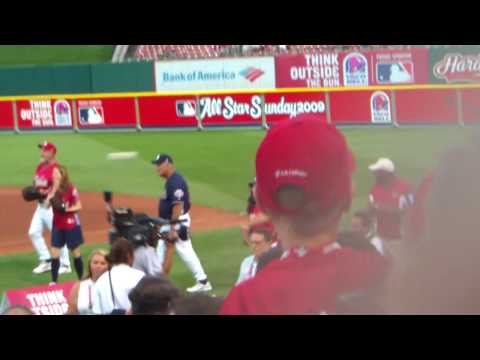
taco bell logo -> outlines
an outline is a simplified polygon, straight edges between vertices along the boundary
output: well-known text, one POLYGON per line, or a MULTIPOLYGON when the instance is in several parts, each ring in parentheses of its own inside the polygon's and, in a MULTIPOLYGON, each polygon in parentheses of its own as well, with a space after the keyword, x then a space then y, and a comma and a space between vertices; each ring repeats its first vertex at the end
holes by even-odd
POLYGON ((368 86, 369 82, 368 68, 368 64, 367 60, 363 54, 355 52, 348 55, 344 58, 343 64, 344 86, 368 86))
POLYGON ((386 93, 381 91, 378 91, 374 93, 373 92, 370 103, 371 107, 372 124, 386 124, 391 123, 392 119, 391 114, 391 106, 389 97, 386 93))
POLYGON ((72 124, 72 117, 70 104, 65 100, 57 100, 54 104, 54 112, 55 122, 56 126, 71 126, 72 124))

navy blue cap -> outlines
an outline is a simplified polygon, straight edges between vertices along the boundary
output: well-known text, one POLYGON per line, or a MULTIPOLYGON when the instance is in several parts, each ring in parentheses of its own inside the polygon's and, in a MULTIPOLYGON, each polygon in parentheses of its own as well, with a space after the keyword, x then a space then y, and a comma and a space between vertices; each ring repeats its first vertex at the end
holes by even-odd
POLYGON ((154 158, 156 159, 152 160, 152 164, 160 165, 161 164, 166 161, 167 161, 172 164, 173 164, 173 160, 172 160, 171 156, 170 156, 166 154, 159 154, 154 158))

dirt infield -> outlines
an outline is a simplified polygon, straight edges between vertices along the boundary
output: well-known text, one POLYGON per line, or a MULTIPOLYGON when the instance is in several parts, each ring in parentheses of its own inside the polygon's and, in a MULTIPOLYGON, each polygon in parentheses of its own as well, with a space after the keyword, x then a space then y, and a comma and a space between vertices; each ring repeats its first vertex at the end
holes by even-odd
MULTIPOLYGON (((37 203, 25 203, 21 197, 21 190, 17 188, 0 188, 0 197, 2 204, 0 208, 0 255, 33 250, 28 234, 28 228, 37 203)), ((86 243, 89 244, 106 242, 106 235, 110 227, 106 220, 106 213, 102 193, 81 192, 83 209, 80 215, 86 243)), ((245 221, 245 217, 238 214, 232 213, 217 209, 194 205, 191 210, 192 224, 192 231, 198 231, 213 230, 238 226, 245 221)), ((127 206, 138 212, 144 212, 150 215, 157 215, 157 198, 114 194, 114 203, 116 207, 127 206)), ((49 235, 46 234, 47 245, 49 243, 49 235)))

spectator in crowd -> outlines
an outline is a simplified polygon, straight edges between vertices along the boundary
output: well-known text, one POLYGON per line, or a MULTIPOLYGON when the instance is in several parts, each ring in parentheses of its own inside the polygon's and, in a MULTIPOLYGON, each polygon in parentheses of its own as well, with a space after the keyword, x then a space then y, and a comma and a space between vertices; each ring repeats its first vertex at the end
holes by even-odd
POLYGON ((95 284, 93 291, 93 305, 92 309, 95 314, 120 314, 130 309, 131 305, 128 295, 129 293, 145 275, 145 273, 132 267, 134 259, 134 249, 130 242, 124 238, 120 238, 113 243, 110 252, 107 256, 107 260, 109 264, 109 270, 102 275, 100 277, 95 284))
POLYGON ((9 307, 1 314, 4 315, 18 315, 23 316, 30 315, 34 315, 32 311, 27 307, 20 305, 14 305, 9 307))
POLYGON ((128 312, 129 315, 168 315, 170 312, 172 302, 181 295, 180 291, 165 277, 145 276, 133 289, 128 296, 131 303, 131 308, 128 312))
POLYGON ((84 280, 77 282, 71 290, 68 300, 68 310, 67 315, 93 315, 93 288, 96 282, 100 277, 104 273, 108 270, 108 263, 106 258, 107 252, 102 249, 97 249, 92 252, 88 260, 88 265, 87 274, 84 280))
POLYGON ((375 237, 372 242, 386 249, 382 252, 387 252, 394 257, 400 256, 403 246, 402 240, 403 234, 403 223, 404 217, 409 207, 413 204, 414 198, 412 190, 409 184, 396 176, 395 171, 395 166, 392 160, 385 158, 380 158, 377 162, 369 166, 369 170, 375 175, 375 183, 370 193, 369 200, 369 210, 374 218, 375 224, 375 237))
POLYGON ((238 279, 236 283, 237 285, 255 276, 259 257, 271 249, 274 237, 274 229, 268 224, 258 224, 251 226, 249 233, 249 244, 252 254, 243 260, 240 267, 240 271, 238 279))
POLYGON ((211 296, 207 294, 199 293, 193 294, 188 294, 184 296, 176 298, 173 302, 172 307, 170 314, 173 315, 218 315, 223 302, 223 298, 211 296))
POLYGON ((335 127, 305 116, 300 119, 286 121, 270 130, 258 149, 256 159, 257 189, 257 199, 263 210, 270 216, 286 252, 281 260, 275 260, 253 278, 234 287, 227 296, 221 310, 221 314, 316 314, 335 313, 337 298, 340 294, 367 291, 384 278, 388 262, 381 256, 373 252, 362 252, 340 247, 335 243, 342 214, 349 209, 351 201, 351 161, 348 146, 343 136, 335 127))
POLYGON ((393 272, 391 282, 389 312, 396 314, 480 314, 480 293, 478 285, 480 281, 480 271, 478 265, 478 257, 480 253, 480 244, 478 237, 478 219, 480 212, 480 193, 478 189, 480 182, 480 163, 478 159, 480 148, 478 144, 467 144, 461 147, 449 150, 441 159, 433 178, 430 191, 425 204, 425 230, 419 243, 413 248, 408 248, 408 255, 405 259, 405 269, 403 273, 393 272))
POLYGON ((365 211, 356 211, 351 220, 351 227, 350 231, 339 233, 337 241, 340 246, 350 247, 357 250, 375 250, 383 255, 383 248, 381 243, 375 240, 378 240, 373 237, 371 216, 365 211))

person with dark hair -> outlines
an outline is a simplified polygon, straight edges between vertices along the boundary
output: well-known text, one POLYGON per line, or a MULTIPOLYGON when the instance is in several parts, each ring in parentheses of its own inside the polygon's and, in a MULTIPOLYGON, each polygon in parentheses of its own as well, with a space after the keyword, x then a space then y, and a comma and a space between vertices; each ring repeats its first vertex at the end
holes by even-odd
POLYGON ((381 254, 383 254, 383 248, 381 242, 375 242, 372 231, 372 220, 369 214, 364 211, 356 211, 351 220, 351 227, 350 231, 340 232, 337 239, 337 243, 341 246, 345 247, 349 247, 356 250, 378 251, 381 254))
POLYGON ((240 267, 240 271, 238 279, 236 283, 237 285, 255 276, 258 260, 262 255, 271 249, 274 238, 273 228, 265 224, 250 226, 249 235, 249 244, 252 254, 243 260, 240 267))
POLYGON ((83 277, 83 262, 80 250, 81 245, 84 243, 82 228, 80 223, 79 212, 82 208, 79 192, 70 180, 67 168, 59 165, 56 170, 61 174, 60 184, 55 196, 52 200, 53 216, 53 223, 51 235, 51 252, 52 256, 51 263, 51 284, 57 283, 60 269, 60 254, 65 245, 74 257, 74 267, 79 280, 83 277))
POLYGON ((123 238, 118 238, 112 245, 110 252, 107 256, 107 260, 109 264, 109 270, 100 277, 95 284, 93 291, 93 313, 98 314, 111 314, 115 311, 119 313, 127 311, 131 305, 128 294, 146 274, 142 271, 132 268, 134 257, 134 250, 132 244, 127 240, 123 238))
POLYGON ((480 193, 478 189, 480 182, 480 164, 478 157, 480 150, 479 144, 467 143, 466 145, 447 151, 442 157, 438 166, 435 170, 424 208, 424 228, 421 239, 412 246, 407 248, 407 255, 402 261, 402 271, 394 271, 389 282, 389 313, 402 314, 480 314, 480 293, 478 285, 480 281, 480 271, 478 266, 480 250, 479 231, 480 193))
POLYGON ((287 120, 269 130, 256 154, 257 198, 262 210, 271 217, 274 226, 286 251, 280 260, 273 261, 253 278, 234 287, 224 301, 220 314, 225 315, 323 314, 336 313, 337 298, 341 295, 369 290, 378 285, 385 275, 389 263, 376 252, 357 251, 340 247, 336 242, 341 217, 350 207, 352 191, 352 162, 351 155, 344 137, 335 127, 307 115, 293 120, 287 120))
POLYGON ((29 308, 22 305, 13 305, 9 307, 0 315, 18 315, 23 316, 30 315, 34 315, 34 314, 29 308))
POLYGON ((145 276, 132 290, 128 296, 131 303, 131 310, 127 312, 130 315, 165 315, 169 314, 172 302, 180 296, 180 290, 173 285, 167 278, 163 277, 145 276))
POLYGON ((172 304, 171 315, 218 315, 221 307, 223 303, 223 298, 219 297, 212 296, 205 294, 198 293, 196 294, 188 294, 184 296, 178 298, 174 300, 172 304))

